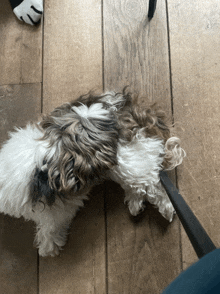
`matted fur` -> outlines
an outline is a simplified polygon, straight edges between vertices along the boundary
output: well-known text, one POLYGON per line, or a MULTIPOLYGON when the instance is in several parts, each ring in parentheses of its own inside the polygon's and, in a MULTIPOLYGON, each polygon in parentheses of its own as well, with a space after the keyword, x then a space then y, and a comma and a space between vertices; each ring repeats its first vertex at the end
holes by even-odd
POLYGON ((92 187, 101 181, 110 178, 119 183, 125 191, 125 200, 132 215, 137 215, 144 207, 144 203, 148 201, 155 206, 166 219, 172 221, 174 210, 167 195, 160 182, 159 173, 161 169, 172 169, 181 163, 185 155, 178 138, 170 136, 170 126, 167 122, 165 114, 156 103, 145 107, 141 106, 133 100, 130 94, 125 92, 121 93, 108 92, 102 95, 86 94, 72 102, 64 104, 42 118, 38 124, 29 124, 23 129, 18 129, 10 134, 10 138, 2 147, 0 154, 0 211, 16 217, 22 216, 26 219, 34 220, 37 225, 37 232, 35 242, 38 247, 40 256, 56 255, 66 242, 67 230, 71 220, 83 203, 92 187))

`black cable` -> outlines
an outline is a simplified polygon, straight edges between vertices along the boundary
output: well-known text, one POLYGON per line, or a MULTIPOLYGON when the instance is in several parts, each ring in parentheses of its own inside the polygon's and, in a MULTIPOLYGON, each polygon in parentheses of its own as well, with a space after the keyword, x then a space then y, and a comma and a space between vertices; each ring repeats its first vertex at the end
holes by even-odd
POLYGON ((160 175, 161 182, 167 193, 185 230, 196 253, 199 258, 216 249, 216 248, 212 241, 194 214, 177 189, 170 180, 166 172, 161 170, 160 175))

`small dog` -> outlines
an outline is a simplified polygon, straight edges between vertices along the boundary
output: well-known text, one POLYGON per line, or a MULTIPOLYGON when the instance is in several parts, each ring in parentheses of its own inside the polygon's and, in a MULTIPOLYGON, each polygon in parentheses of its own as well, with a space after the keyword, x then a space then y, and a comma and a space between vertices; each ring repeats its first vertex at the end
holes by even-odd
POLYGON ((55 256, 66 242, 67 232, 69 225, 79 208, 83 206, 83 200, 88 199, 88 193, 93 186, 109 178, 120 184, 125 191, 125 201, 128 205, 131 214, 135 216, 143 209, 146 200, 158 208, 160 213, 171 222, 174 214, 174 209, 168 197, 159 180, 159 173, 161 169, 171 170, 181 163, 185 155, 184 151, 180 146, 180 140, 175 137, 170 137, 170 129, 165 120, 165 113, 155 104, 145 109, 132 100, 131 95, 124 90, 122 94, 111 92, 98 96, 87 94, 72 102, 57 108, 37 123, 29 123, 24 129, 20 128, 10 134, 10 138, 2 147, 0 154, 0 212, 16 217, 22 216, 26 219, 35 221, 37 225, 37 231, 35 240, 41 256, 55 256))

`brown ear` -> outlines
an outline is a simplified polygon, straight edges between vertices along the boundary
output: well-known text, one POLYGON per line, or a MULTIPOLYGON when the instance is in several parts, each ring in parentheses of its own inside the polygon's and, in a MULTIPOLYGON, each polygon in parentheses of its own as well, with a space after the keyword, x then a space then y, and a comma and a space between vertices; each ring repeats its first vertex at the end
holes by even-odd
POLYGON ((47 163, 48 173, 48 179, 50 187, 54 190, 60 192, 66 192, 71 190, 75 192, 79 190, 81 185, 80 182, 79 178, 76 176, 75 171, 75 163, 74 154, 68 153, 70 152, 64 152, 66 153, 61 152, 58 156, 53 156, 53 158, 47 163))

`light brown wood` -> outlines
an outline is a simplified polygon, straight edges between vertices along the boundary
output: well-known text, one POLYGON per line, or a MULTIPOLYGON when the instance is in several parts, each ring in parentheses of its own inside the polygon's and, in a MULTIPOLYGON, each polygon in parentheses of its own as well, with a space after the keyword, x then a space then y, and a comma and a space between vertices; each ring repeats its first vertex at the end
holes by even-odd
POLYGON ((102 91, 102 45, 101 22, 101 0, 91 0, 76 1, 66 0, 64 5, 61 5, 59 0, 53 0, 51 1, 46 1, 45 10, 44 45, 44 71, 43 78, 44 90, 43 111, 46 112, 51 111, 54 107, 71 100, 76 99, 79 95, 84 94, 91 90, 95 90, 102 91))
POLYGON ((35 84, 10 85, 0 86, 0 130, 1 134, 0 139, 0 143, 1 143, 8 138, 7 133, 12 130, 16 127, 24 127, 28 121, 32 120, 33 121, 38 119, 40 115, 41 109, 41 86, 40 82, 35 84))
MULTIPOLYGON (((36 28, 25 25, 18 21, 13 13, 8 0, 2 0, 0 3, 0 40, 1 40, 0 53, 0 145, 8 137, 7 132, 13 130, 14 126, 23 127, 28 121, 37 119, 40 114, 41 108, 41 54, 42 50, 41 45, 42 40, 41 27, 36 28)), ((24 221, 24 219, 15 219, 8 216, 0 215, 0 248, 0 293, 15 294, 15 293, 36 294, 38 290, 37 287, 37 250, 33 247, 33 243, 35 230, 33 223, 24 221)))
MULTIPOLYGON (((125 85, 130 85, 130 90, 146 97, 145 100, 152 101, 160 100, 167 113, 171 115, 171 101, 167 26, 165 1, 159 0, 155 16, 149 24, 147 19, 148 1, 138 0, 107 1, 95 0, 71 1, 45 0, 44 31, 42 36, 42 25, 36 28, 23 24, 17 20, 12 11, 8 0, 1 0, 0 5, 0 144, 7 138, 7 132, 15 126, 24 126, 28 120, 34 120, 38 118, 41 108, 41 93, 43 93, 43 111, 47 112, 64 102, 74 99, 90 90, 112 90, 121 91, 125 85), (42 64, 42 42, 44 59, 42 64)), ((38 269, 37 252, 33 246, 34 232, 34 223, 0 215, 0 293, 48 294, 53 293, 78 294, 97 293, 122 294, 158 293, 185 268, 197 259, 183 229, 180 236, 178 217, 169 225, 150 204, 138 218, 132 218, 123 202, 124 193, 118 185, 110 183, 95 188, 91 194, 91 199, 78 214, 71 227, 68 242, 60 256, 55 258, 40 258, 38 269)), ((220 2, 168 0, 168 4, 174 120, 178 125, 178 134, 187 153, 187 157, 182 166, 178 168, 178 183, 181 193, 218 247, 220 243, 219 214, 219 196, 220 160, 218 155, 219 143, 219 97, 220 55, 219 41, 220 37, 218 12, 220 8, 220 2)))
POLYGON ((0 51, 0 85, 28 83, 34 83, 41 82, 42 76, 42 70, 41 66, 42 62, 42 26, 34 27, 23 23, 16 18, 12 11, 9 0, 1 0, 0 5, 0 38, 1 42, 0 51))
POLYGON ((135 218, 131 217, 128 209, 123 202, 124 193, 119 186, 110 183, 107 187, 108 192, 107 199, 107 215, 108 273, 108 285, 109 293, 113 294, 120 293, 158 293, 179 274, 181 265, 180 260, 179 233, 179 228, 177 219, 170 224, 149 204, 141 215, 135 218))
MULTIPOLYGON (((104 84, 106 90, 122 91, 124 86, 129 85, 132 92, 138 93, 148 101, 160 101, 167 113, 171 113, 171 104, 168 48, 166 24, 166 13, 164 1, 158 1, 157 11, 151 23, 147 20, 148 4, 144 1, 122 1, 110 0, 104 2, 104 84)), ((113 294, 120 293, 160 293, 163 288, 178 275, 181 269, 179 223, 177 217, 170 226, 152 207, 148 206, 140 221, 136 223, 129 215, 128 209, 123 203, 124 193, 119 189, 110 185, 107 197, 108 203, 107 210, 108 278, 109 293, 113 294)))
POLYGON ((104 2, 104 50, 105 54, 104 61, 104 74, 105 88, 108 90, 122 91, 123 87, 130 86, 131 91, 135 92, 148 98, 149 101, 160 100, 164 101, 164 107, 167 107, 167 111, 170 111, 170 94, 169 71, 169 62, 166 23, 166 14, 164 1, 158 1, 155 16, 150 23, 147 16, 148 10, 148 1, 136 0, 127 0, 119 1, 109 0, 104 2))
MULTIPOLYGON (((0 218, 0 287, 0 294, 13 294, 17 293, 32 294, 37 294, 37 251, 33 246, 35 228, 33 222, 25 222, 24 219, 17 219, 7 216, 1 215, 0 218)), ((13 85, 4 86, 0 86, 0 145, 8 137, 7 132, 13 130, 14 126, 22 127, 28 122, 26 121, 37 119, 40 113, 41 105, 41 83, 37 84, 13 85)))
MULTIPOLYGON (((46 112, 52 110, 56 106, 76 98, 81 94, 85 94, 91 90, 95 90, 102 91, 102 41, 101 18, 101 1, 94 0, 86 1, 77 1, 67 0, 61 5, 60 1, 53 0, 45 2, 44 54, 43 95, 43 111, 46 112)), ((60 256, 55 258, 41 258, 39 270, 40 277, 39 282, 39 294, 72 293, 76 294, 80 293, 84 294, 91 293, 105 293, 105 280, 106 276, 105 269, 105 228, 104 201, 102 187, 99 187, 91 196, 91 200, 86 208, 81 211, 74 220, 71 228, 68 242, 60 256)))
MULTIPOLYGON (((184 1, 168 0, 170 27, 170 35, 174 104, 174 114, 176 119, 180 124, 183 130, 179 132, 184 147, 187 153, 187 158, 182 166, 179 170, 179 181, 180 191, 217 246, 219 247, 220 243, 219 213, 220 205, 219 191, 220 189, 220 156, 219 158, 220 130, 219 128, 220 120, 219 112, 220 108, 220 92, 219 88, 220 70, 220 66, 219 62, 220 56, 220 22, 218 12, 220 8, 220 4, 218 0, 208 1, 184 1)), ((193 250, 183 230, 182 237, 183 258, 184 268, 185 268, 197 259, 193 250)))
POLYGON ((34 235, 35 231, 34 224, 31 222, 25 222, 24 219, 16 219, 6 216, 0 215, 0 225, 1 229, 0 234, 0 282, 1 287, 0 292, 2 294, 13 294, 17 293, 32 294, 37 294, 37 250, 33 246, 34 235))

